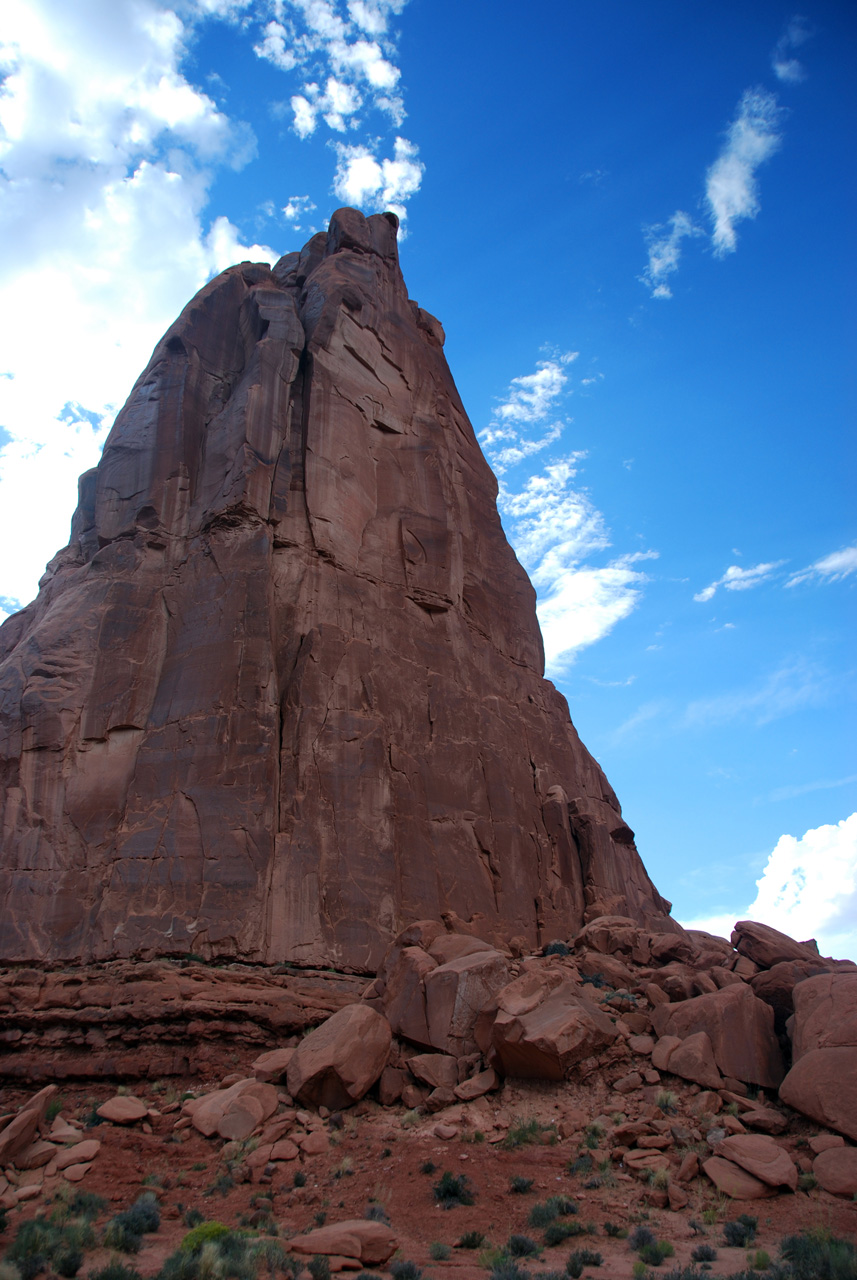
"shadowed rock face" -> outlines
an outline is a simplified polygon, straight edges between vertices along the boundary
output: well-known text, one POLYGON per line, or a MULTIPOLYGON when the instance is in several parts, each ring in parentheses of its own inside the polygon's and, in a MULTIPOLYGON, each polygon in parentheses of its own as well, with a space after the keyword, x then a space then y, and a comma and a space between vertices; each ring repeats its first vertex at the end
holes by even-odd
POLYGON ((520 936, 531 945, 575 932, 591 903, 662 930, 675 927, 642 865, 612 789, 574 731, 563 696, 545 679, 533 589, 504 537, 495 503, 497 486, 474 437, 442 352, 442 326, 409 299, 398 265, 395 217, 344 210, 303 248, 276 264, 234 266, 202 289, 163 338, 114 425, 98 468, 82 477, 70 544, 49 565, 36 601, 0 628, 0 763, 2 843, 0 959, 85 959, 188 951, 373 970, 397 930, 416 917, 474 920, 482 937, 520 936))

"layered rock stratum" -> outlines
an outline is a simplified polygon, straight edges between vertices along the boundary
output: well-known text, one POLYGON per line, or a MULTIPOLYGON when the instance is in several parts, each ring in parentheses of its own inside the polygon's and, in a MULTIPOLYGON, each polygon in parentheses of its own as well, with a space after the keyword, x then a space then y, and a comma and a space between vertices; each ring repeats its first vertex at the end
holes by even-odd
POLYGON ((430 917, 494 941, 518 938, 526 949, 570 934, 593 917, 612 912, 660 934, 678 929, 643 867, 613 791, 573 728, 565 700, 546 679, 533 589, 504 536, 496 506, 497 483, 484 459, 444 358, 442 325, 409 298, 398 264, 395 217, 343 209, 302 249, 269 266, 243 263, 212 279, 165 334, 117 419, 98 467, 82 476, 70 542, 49 565, 35 601, 0 627, 0 958, 7 961, 85 961, 189 953, 375 972, 392 938, 411 920, 430 917))

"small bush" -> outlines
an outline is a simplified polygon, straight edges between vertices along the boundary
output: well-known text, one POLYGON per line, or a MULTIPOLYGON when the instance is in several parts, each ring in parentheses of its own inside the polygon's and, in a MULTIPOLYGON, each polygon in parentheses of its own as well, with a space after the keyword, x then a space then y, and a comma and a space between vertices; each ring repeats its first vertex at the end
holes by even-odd
POLYGON ((501 1145, 506 1149, 516 1149, 525 1145, 542 1142, 544 1135, 550 1135, 552 1141, 556 1142, 556 1134, 552 1127, 543 1125, 538 1119, 534 1118, 527 1119, 517 1118, 510 1127, 501 1145))
POLYGON ((430 1175, 436 1171, 438 1167, 432 1160, 427 1160, 420 1165, 419 1172, 425 1175, 430 1175))
POLYGON ((757 1218, 742 1213, 737 1219, 724 1223, 724 1244, 733 1247, 748 1247, 754 1240, 758 1223, 757 1218))
POLYGON ((549 943, 543 948, 543 956, 550 956, 555 955, 560 956, 569 956, 570 950, 566 943, 562 941, 557 940, 549 943))
POLYGON ((614 1238, 627 1238, 628 1234, 628 1230, 609 1221, 604 1223, 604 1231, 607 1236, 614 1238))
POLYGON ((544 1229, 544 1242, 547 1247, 554 1247, 562 1243, 566 1240, 584 1233, 585 1229, 578 1221, 570 1222, 562 1222, 556 1221, 544 1229))
POLYGON ((441 1206, 446 1209, 461 1205, 472 1205, 475 1199, 469 1180, 464 1174, 455 1175, 448 1171, 444 1171, 438 1183, 436 1183, 433 1189, 435 1197, 441 1206))
POLYGON ((101 1269, 89 1272, 86 1280, 142 1280, 139 1272, 131 1266, 114 1259, 101 1269))
POLYGON ((485 1238, 483 1233, 475 1230, 464 1233, 460 1238, 455 1247, 463 1249, 472 1250, 478 1249, 483 1245, 485 1238))
POLYGON ((549 1197, 546 1201, 537 1203, 531 1208, 528 1220, 530 1227, 545 1227, 554 1222, 560 1217, 569 1216, 577 1214, 577 1206, 574 1201, 564 1196, 559 1195, 549 1197))
POLYGON ((423 1274, 420 1268, 413 1261, 407 1260, 398 1260, 390 1263, 389 1270, 393 1280, 420 1280, 423 1274))
POLYGON ((585 1248, 574 1251, 570 1254, 566 1264, 567 1274, 572 1277, 579 1277, 584 1267, 588 1266, 599 1267, 604 1261, 600 1252, 585 1248))
POLYGON ((442 1242, 434 1241, 429 1246, 429 1255, 435 1261, 446 1261, 450 1256, 452 1251, 450 1246, 442 1242))
POLYGON ((816 1177, 812 1172, 801 1172, 798 1176, 798 1189, 808 1192, 817 1188, 818 1184, 816 1177))
POLYGON ((230 1228, 221 1222, 200 1220, 183 1238, 179 1247, 182 1253, 194 1253, 200 1251, 203 1245, 212 1241, 219 1241, 230 1234, 230 1228))
POLYGON ((751 1270, 762 1271, 766 1270, 770 1267, 771 1261, 770 1256, 765 1249, 757 1249, 748 1256, 748 1261, 751 1270))
POLYGON ((690 1255, 693 1262, 710 1262, 716 1260, 718 1254, 715 1248, 707 1244, 702 1244, 695 1247, 690 1255))
POLYGON ((490 1280, 530 1280, 530 1274, 514 1260, 507 1257, 501 1257, 492 1268, 490 1274, 490 1280))
POLYGON ((533 1185, 534 1179, 525 1177, 518 1175, 514 1175, 510 1180, 510 1191, 515 1194, 525 1194, 531 1191, 533 1185))
POLYGON ((183 1215, 183 1221, 185 1226, 191 1229, 204 1221, 204 1215, 198 1209, 191 1207, 186 1210, 183 1215))
POLYGON ((293 1184, 294 1188, 302 1188, 306 1183, 306 1174, 302 1171, 298 1170, 294 1175, 293 1184))
POLYGON ((783 1258, 789 1263, 793 1280, 854 1280, 857 1275, 857 1248, 853 1242, 837 1238, 824 1228, 817 1228, 783 1239, 780 1247, 783 1258))
POLYGON ((635 1251, 638 1251, 645 1246, 655 1244, 657 1239, 651 1229, 642 1224, 635 1227, 628 1238, 629 1248, 635 1251))
POLYGON ((368 1220, 380 1222, 386 1225, 390 1225, 390 1220, 382 1204, 376 1203, 370 1203, 367 1207, 364 1213, 364 1218, 368 1220))
POLYGON ((587 1151, 582 1153, 568 1164, 567 1171, 571 1176, 588 1176, 592 1174, 594 1167, 594 1162, 591 1155, 587 1151))
POLYGON ((639 1250, 640 1259, 647 1264, 655 1267, 660 1266, 666 1257, 671 1255, 674 1251, 671 1245, 669 1247, 670 1252, 665 1252, 664 1248, 665 1242, 657 1242, 644 1244, 639 1250))
POLYGON ((510 1255, 517 1258, 535 1255, 539 1252, 539 1247, 533 1239, 528 1236, 520 1234, 514 1234, 509 1237, 507 1245, 507 1250, 510 1255))
MULTIPOLYGON (((330 1280, 331 1273, 329 1260, 326 1256, 320 1255, 315 1255, 307 1264, 307 1268, 313 1280, 330 1280)), ((416 1277, 394 1277, 394 1280, 418 1280, 418 1272, 416 1277)))
POLYGON ((671 1114, 675 1112, 677 1108, 678 1102, 676 1095, 672 1090, 662 1090, 657 1094, 656 1105, 666 1114, 671 1114))

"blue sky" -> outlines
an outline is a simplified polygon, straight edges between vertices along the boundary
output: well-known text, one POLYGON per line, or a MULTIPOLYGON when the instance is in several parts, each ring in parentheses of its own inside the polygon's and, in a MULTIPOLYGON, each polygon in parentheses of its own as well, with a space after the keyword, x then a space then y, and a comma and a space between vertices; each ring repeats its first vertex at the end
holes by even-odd
POLYGON ((275 257, 300 246, 343 202, 403 215, 402 265, 412 296, 444 322, 449 363, 486 454, 499 474, 504 526, 538 589, 550 674, 568 698, 576 725, 616 788, 648 869, 682 922, 710 921, 722 932, 747 913, 857 957, 857 858, 854 613, 857 560, 854 448, 856 10, 846 3, 636 4, 621 0, 539 6, 412 0, 6 0, 0 111, 0 611, 11 612, 34 595, 43 565, 66 540, 78 473, 95 462, 106 431, 159 335, 209 274, 243 258, 275 257))

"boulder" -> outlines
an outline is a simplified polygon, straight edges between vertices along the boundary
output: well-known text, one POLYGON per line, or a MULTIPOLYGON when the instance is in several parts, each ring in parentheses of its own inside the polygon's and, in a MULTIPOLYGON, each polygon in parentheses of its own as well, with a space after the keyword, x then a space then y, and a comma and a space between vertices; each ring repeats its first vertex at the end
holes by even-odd
POLYGON ((783 1079, 784 1072, 781 1054, 774 1030, 774 1015, 771 1007, 755 997, 749 986, 743 984, 726 987, 676 1004, 662 1004, 653 1010, 652 1022, 659 1035, 675 1035, 683 1039, 702 1030, 708 1035, 718 1069, 723 1075, 768 1088, 776 1088, 783 1079))
POLYGON ((490 1067, 455 1086, 454 1092, 456 1097, 462 1101, 471 1101, 486 1094, 498 1088, 500 1081, 494 1069, 490 1067))
POLYGON ((797 984, 812 976, 826 972, 828 967, 824 961, 819 958, 814 961, 810 960, 788 960, 779 962, 769 969, 761 971, 750 979, 750 985, 755 995, 769 1004, 774 1009, 776 1030, 779 1035, 785 1030, 787 1018, 794 1012, 793 992, 797 984))
POLYGON ((852 1200, 857 1198, 857 1148, 841 1146, 830 1148, 818 1154, 813 1162, 812 1171, 819 1184, 828 1192, 852 1200))
POLYGON ((97 1114, 103 1119, 115 1124, 126 1125, 135 1123, 147 1117, 148 1113, 147 1103, 132 1095, 115 1095, 97 1108, 97 1114))
POLYGON ((716 1089, 723 1083, 716 1064, 710 1039, 704 1031, 691 1035, 679 1043, 669 1055, 667 1069, 673 1074, 699 1084, 705 1088, 716 1089))
POLYGON ((793 1062, 798 1062, 803 1055, 814 1050, 844 1047, 857 1047, 857 970, 846 970, 809 977, 793 988, 794 1020, 792 1027, 793 1062))
POLYGON ((715 1147, 714 1155, 730 1160, 760 1180, 774 1187, 786 1186, 792 1191, 796 1190, 798 1177, 797 1169, 787 1153, 772 1137, 760 1134, 737 1134, 726 1138, 715 1147))
POLYGON ((371 1220, 357 1219, 324 1226, 302 1235, 294 1236, 288 1242, 289 1250, 305 1256, 328 1256, 333 1255, 356 1259, 365 1266, 383 1266, 397 1249, 399 1241, 388 1225, 371 1220))
POLYGON ((430 972, 437 968, 437 963, 420 945, 396 946, 385 960, 382 972, 385 986, 381 999, 384 1014, 389 1021, 393 1034, 404 1038, 415 1044, 430 1047, 432 1043, 428 1029, 424 980, 430 972))
POLYGON ((545 981, 538 990, 525 995, 522 986, 513 982, 507 990, 497 994, 498 1010, 492 1027, 491 1042, 494 1063, 504 1075, 555 1080, 562 1080, 573 1065, 615 1041, 617 1032, 607 1015, 580 994, 580 987, 568 980, 551 987, 545 981))
POLYGON ((777 1194, 777 1188, 754 1176, 732 1161, 715 1155, 702 1162, 702 1168, 720 1192, 735 1199, 746 1200, 766 1198, 777 1194))
POLYGON ((782 1102, 812 1119, 857 1141, 857 1047, 833 1047, 806 1051, 792 1067, 780 1086, 779 1095, 782 1102))
POLYGON ((294 1048, 283 1048, 269 1051, 261 1055, 252 1062, 251 1069, 256 1079, 264 1083, 277 1083, 285 1078, 289 1063, 294 1053, 294 1048))
POLYGON ((16 1155, 31 1145, 45 1119, 48 1105, 57 1092, 57 1086, 52 1084, 42 1089, 24 1104, 18 1112, 0 1132, 0 1167, 11 1162, 16 1155))
POLYGON ((288 1068, 288 1089, 292 1097, 318 1105, 324 1105, 333 1110, 348 1106, 362 1098, 380 1076, 389 1056, 392 1040, 390 1025, 386 1018, 364 1004, 355 1004, 339 1011, 304 1038, 297 1048, 288 1068))
POLYGON ((101 1144, 99 1140, 89 1139, 75 1144, 75 1145, 55 1153, 57 1170, 61 1171, 71 1165, 78 1163, 88 1163, 95 1159, 101 1149, 101 1144))
POLYGON ((456 1058, 446 1054, 418 1054, 408 1059, 407 1066, 413 1076, 433 1088, 444 1087, 452 1089, 458 1084, 458 1063, 456 1058))
POLYGON ((816 943, 799 942, 770 926, 752 921, 738 921, 735 926, 731 938, 732 945, 740 954, 747 957, 762 969, 769 969, 781 962, 794 960, 816 962, 820 959, 816 943))
POLYGON ((424 978, 428 1031, 431 1044, 437 1049, 458 1056, 473 1052, 477 1047, 474 1031, 479 1012, 509 981, 508 961, 500 951, 481 949, 432 969, 424 978))
POLYGON ((221 1089, 185 1103, 184 1109, 196 1129, 206 1137, 210 1137, 217 1133, 224 1137, 241 1140, 248 1135, 265 1120, 274 1114, 278 1105, 277 1090, 271 1085, 249 1078, 239 1081, 225 1089, 221 1089))

